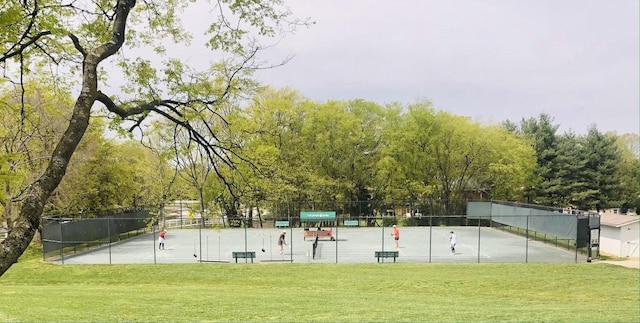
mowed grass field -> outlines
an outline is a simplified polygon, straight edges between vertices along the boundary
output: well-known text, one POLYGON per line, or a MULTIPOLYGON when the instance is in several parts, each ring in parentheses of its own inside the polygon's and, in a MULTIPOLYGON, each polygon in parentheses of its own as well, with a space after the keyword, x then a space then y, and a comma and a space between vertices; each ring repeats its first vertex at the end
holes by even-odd
POLYGON ((347 264, 294 264, 286 263, 226 264, 58 265, 45 263, 37 258, 16 263, 0 280, 0 321, 9 322, 640 322, 639 271, 614 265, 593 263, 565 264, 409 264, 397 263, 347 264))

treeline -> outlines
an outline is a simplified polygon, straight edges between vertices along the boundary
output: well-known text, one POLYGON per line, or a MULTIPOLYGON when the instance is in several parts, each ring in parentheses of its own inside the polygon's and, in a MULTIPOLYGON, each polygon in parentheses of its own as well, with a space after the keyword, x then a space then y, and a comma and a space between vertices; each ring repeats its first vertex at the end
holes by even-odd
MULTIPOLYGON (((364 100, 313 102, 293 90, 265 88, 248 103, 225 105, 211 119, 201 118, 199 125, 212 130, 226 154, 217 154, 216 147, 196 146, 188 135, 168 128, 168 123, 156 122, 146 125, 145 135, 136 139, 118 136, 108 131, 109 116, 96 116, 73 157, 65 177, 48 202, 45 213, 72 213, 128 206, 161 205, 174 199, 195 199, 201 201, 200 209, 207 210, 209 216, 236 215, 244 208, 274 209, 274 202, 291 201, 441 201, 446 211, 456 213, 456 200, 489 198, 591 210, 615 207, 635 211, 638 206, 638 135, 601 133, 594 127, 589 128, 586 135, 571 133, 557 134, 558 127, 548 115, 490 125, 438 110, 428 100, 408 105, 396 103, 381 105, 364 100)), ((0 177, 4 192, 0 200, 5 225, 10 226, 26 188, 44 169, 69 117, 73 100, 59 89, 40 84, 29 87, 23 98, 20 91, 8 90, 2 93, 0 177)))

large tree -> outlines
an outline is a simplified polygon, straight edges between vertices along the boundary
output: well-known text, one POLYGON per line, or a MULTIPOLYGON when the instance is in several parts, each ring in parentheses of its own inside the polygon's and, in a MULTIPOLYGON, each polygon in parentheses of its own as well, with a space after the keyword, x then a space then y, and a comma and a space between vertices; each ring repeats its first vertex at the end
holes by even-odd
POLYGON ((519 124, 505 122, 505 128, 530 139, 536 151, 538 167, 536 177, 531 186, 527 188, 527 194, 532 202, 560 207, 573 207, 585 210, 600 210, 612 207, 632 208, 637 198, 638 164, 637 153, 638 139, 637 135, 616 136, 615 134, 601 134, 595 126, 590 126, 586 135, 577 135, 572 132, 556 135, 558 125, 552 125, 552 118, 545 114, 541 114, 538 119, 523 119, 519 124))
POLYGON ((584 175, 588 184, 586 191, 592 191, 596 193, 589 196, 583 200, 580 206, 584 209, 592 210, 594 209, 598 211, 613 207, 620 207, 622 204, 621 193, 623 189, 622 184, 623 180, 615 175, 620 174, 619 169, 623 162, 622 158, 622 154, 616 141, 616 136, 609 134, 603 134, 599 132, 595 126, 591 126, 584 140, 585 154, 586 161, 584 175))
POLYGON ((389 158, 385 159, 386 167, 385 173, 392 174, 394 169, 401 174, 388 177, 396 183, 389 186, 388 194, 396 197, 414 200, 426 199, 443 201, 442 210, 448 214, 456 214, 463 211, 464 200, 471 192, 490 192, 494 198, 510 199, 518 194, 516 188, 528 185, 535 165, 535 155, 527 141, 518 138, 501 127, 484 126, 467 118, 436 110, 429 101, 411 104, 399 125, 390 117, 385 143, 387 147, 386 154, 389 158))
POLYGON ((530 140, 536 153, 537 164, 535 180, 529 186, 525 188, 527 191, 528 201, 538 204, 556 205, 563 194, 561 182, 557 176, 559 172, 558 158, 558 136, 556 135, 559 125, 553 123, 553 118, 546 114, 540 114, 538 118, 533 118, 523 119, 517 124, 510 122, 505 123, 506 128, 514 132, 519 133, 530 140))
POLYGON ((640 209, 639 180, 640 173, 639 170, 639 149, 638 151, 639 137, 637 134, 626 134, 624 135, 618 136, 616 141, 619 147, 620 155, 620 163, 617 169, 616 177, 620 179, 621 185, 620 194, 622 211, 635 211, 636 213, 640 213, 640 209))
POLYGON ((72 100, 68 94, 58 90, 53 86, 34 82, 28 82, 28 91, 24 91, 20 86, 5 86, 0 97, 0 122, 1 126, 0 135, 0 183, 3 192, 0 196, 0 207, 3 211, 4 219, 9 230, 13 228, 12 220, 17 212, 15 207, 24 196, 27 185, 34 180, 44 168, 49 157, 66 121, 65 114, 72 108, 72 100))
POLYGON ((60 213, 107 210, 118 207, 160 205, 163 193, 162 185, 163 181, 161 170, 166 162, 159 159, 157 155, 136 141, 120 141, 101 137, 102 132, 94 131, 86 133, 69 166, 69 170, 51 198, 45 212, 54 211, 60 213))
POLYGON ((283 23, 290 14, 288 10, 280 8, 281 0, 234 1, 230 0, 213 1, 211 8, 202 7, 198 10, 211 10, 211 22, 201 27, 207 35, 206 44, 212 51, 211 58, 220 58, 209 68, 191 68, 180 61, 180 55, 169 57, 173 53, 164 46, 169 41, 181 44, 181 52, 188 48, 191 37, 181 26, 179 17, 182 10, 193 1, 140 1, 136 4, 135 0, 74 1, 67 3, 51 0, 18 1, 10 0, 0 4, 0 64, 5 67, 4 76, 19 85, 33 71, 38 71, 43 76, 77 78, 79 91, 66 129, 52 153, 46 171, 28 187, 18 215, 8 236, 0 245, 0 275, 5 273, 26 249, 38 229, 45 204, 64 176, 72 156, 86 131, 92 116, 100 113, 113 117, 112 126, 141 130, 150 116, 165 118, 175 123, 176 128, 189 133, 189 138, 203 147, 209 158, 230 164, 234 161, 230 156, 240 153, 215 141, 216 135, 212 130, 193 127, 191 122, 215 114, 220 105, 250 90, 253 83, 246 80, 257 66, 258 41, 252 35, 273 36, 282 31, 283 23), (117 86, 109 82, 121 77, 124 85, 120 91, 112 90, 117 86), (141 48, 128 52, 120 52, 125 42, 133 48, 141 48), (112 73, 116 67, 121 67, 121 74, 112 73), (43 69, 47 64, 52 68, 43 69))

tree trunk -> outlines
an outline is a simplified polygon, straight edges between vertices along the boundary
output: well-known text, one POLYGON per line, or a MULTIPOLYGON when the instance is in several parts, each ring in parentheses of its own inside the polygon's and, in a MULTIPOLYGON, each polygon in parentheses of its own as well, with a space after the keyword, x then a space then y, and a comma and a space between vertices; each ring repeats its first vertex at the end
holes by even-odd
POLYGON ((263 223, 261 215, 261 212, 258 205, 257 204, 256 202, 256 209, 259 221, 259 224, 260 228, 263 228, 263 223))
POLYGON ((89 122, 91 109, 98 96, 97 83, 97 68, 100 62, 116 53, 121 48, 125 38, 125 28, 130 10, 135 4, 135 0, 118 0, 113 27, 112 39, 87 53, 81 46, 73 34, 68 36, 73 39, 76 48, 84 57, 82 65, 82 88, 74 107, 68 127, 60 139, 44 172, 35 182, 28 187, 24 201, 17 217, 14 222, 14 226, 5 240, 0 243, 0 277, 4 274, 18 259, 26 250, 40 226, 42 213, 47 200, 59 184, 64 176, 71 157, 87 129, 89 122))
POLYGON ((10 232, 13 226, 12 217, 12 198, 10 189, 10 185, 9 183, 5 183, 5 197, 7 202, 4 206, 5 213, 4 216, 5 220, 7 224, 7 228, 10 232))
POLYGON ((205 214, 205 207, 203 197, 204 199, 204 194, 203 192, 204 188, 202 187, 197 187, 199 199, 201 220, 201 226, 204 227, 205 227, 205 223, 206 219, 205 214))
POLYGON ((27 191, 26 196, 19 213, 13 224, 12 229, 5 240, 0 243, 0 275, 4 274, 18 259, 28 247, 40 225, 42 212, 49 197, 62 180, 71 157, 87 128, 89 123, 90 110, 96 95, 96 64, 89 64, 85 63, 85 69, 84 84, 93 83, 92 86, 83 86, 83 90, 77 101, 68 127, 55 148, 47 168, 37 181, 30 185, 27 191), (87 64, 93 68, 86 68, 87 64))

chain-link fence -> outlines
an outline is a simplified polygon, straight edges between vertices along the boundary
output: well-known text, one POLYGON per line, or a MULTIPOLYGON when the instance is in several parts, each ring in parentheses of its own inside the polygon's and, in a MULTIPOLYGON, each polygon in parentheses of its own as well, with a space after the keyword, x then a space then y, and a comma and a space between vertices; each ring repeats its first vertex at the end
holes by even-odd
POLYGON ((44 259, 64 259, 65 254, 73 254, 106 246, 108 247, 117 242, 129 239, 136 236, 143 235, 153 230, 157 225, 157 220, 148 209, 130 208, 132 209, 120 209, 100 212, 100 213, 47 216, 43 218, 42 231, 43 255, 44 259))
POLYGON ((147 212, 128 213, 118 217, 72 220, 62 217, 48 218, 43 228, 45 259, 66 263, 163 263, 206 262, 317 262, 321 263, 366 262, 413 262, 417 263, 462 262, 472 263, 551 262, 575 262, 587 260, 594 256, 593 230, 596 226, 595 215, 566 213, 562 210, 501 202, 468 203, 465 214, 455 215, 428 214, 417 208, 409 213, 385 208, 385 214, 358 216, 333 210, 324 212, 327 216, 311 218, 305 213, 324 213, 296 208, 298 215, 281 216, 271 215, 236 217, 234 226, 225 225, 229 219, 167 218, 161 223, 147 212), (165 249, 158 249, 159 232, 166 229, 165 249), (456 237, 456 244, 452 250, 450 238, 453 232, 456 237), (394 224, 399 230, 398 240, 393 234, 394 224), (277 243, 282 234, 286 243, 277 243))

